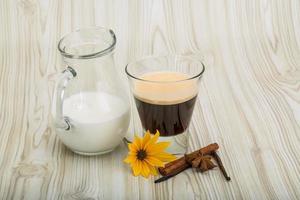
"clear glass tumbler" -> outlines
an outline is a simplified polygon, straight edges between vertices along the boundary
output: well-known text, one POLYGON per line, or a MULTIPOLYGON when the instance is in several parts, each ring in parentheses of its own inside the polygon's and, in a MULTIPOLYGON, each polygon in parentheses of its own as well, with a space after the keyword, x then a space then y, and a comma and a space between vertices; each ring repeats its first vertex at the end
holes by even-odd
POLYGON ((167 151, 174 154, 182 154, 186 153, 187 147, 188 128, 192 115, 198 92, 198 83, 205 69, 204 65, 198 57, 194 55, 185 56, 181 55, 168 55, 166 56, 152 56, 141 59, 128 64, 125 70, 129 79, 131 88, 142 125, 145 131, 149 130, 154 135, 157 129, 160 133, 159 141, 170 141, 171 144, 167 151))

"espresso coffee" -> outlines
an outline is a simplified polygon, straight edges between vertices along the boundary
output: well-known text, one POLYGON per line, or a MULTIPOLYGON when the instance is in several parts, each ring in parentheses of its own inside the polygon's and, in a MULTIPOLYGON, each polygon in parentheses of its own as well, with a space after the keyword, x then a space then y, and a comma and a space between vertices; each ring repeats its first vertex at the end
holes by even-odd
POLYGON ((135 83, 133 92, 138 112, 144 129, 154 133, 159 129, 161 136, 174 136, 183 133, 187 128, 190 122, 194 107, 197 95, 197 84, 196 80, 186 80, 189 78, 186 74, 175 72, 157 72, 153 73, 148 73, 143 75, 140 80, 135 83))

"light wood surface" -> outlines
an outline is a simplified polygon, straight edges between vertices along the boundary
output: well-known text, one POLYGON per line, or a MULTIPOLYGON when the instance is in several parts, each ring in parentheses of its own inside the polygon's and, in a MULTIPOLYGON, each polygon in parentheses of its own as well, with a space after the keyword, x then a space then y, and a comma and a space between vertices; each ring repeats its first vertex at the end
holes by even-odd
MULTIPOLYGON (((300 0, 238 0, 234 1, 206 0, 187 1, 155 0, 74 1, 68 0, 0 0, 0 199, 181 199, 300 199, 300 0), (133 177, 128 166, 122 161, 127 151, 123 144, 110 154, 94 157, 85 157, 74 154, 63 145, 50 127, 50 107, 54 82, 51 77, 62 69, 59 63, 60 57, 56 47, 59 40, 63 35, 75 29, 92 25, 108 26, 115 30, 118 40, 115 59, 124 83, 127 84, 123 70, 126 63, 144 55, 174 53, 196 53, 202 55, 207 68, 200 86, 200 92, 190 128, 190 136, 189 147, 193 150, 213 142, 220 143, 220 154, 228 171, 232 178, 232 182, 226 182, 218 169, 204 174, 189 170, 164 183, 154 184, 154 179, 147 179, 133 177)), ((132 106, 134 114, 129 133, 139 132, 141 128, 136 113, 132 106)))

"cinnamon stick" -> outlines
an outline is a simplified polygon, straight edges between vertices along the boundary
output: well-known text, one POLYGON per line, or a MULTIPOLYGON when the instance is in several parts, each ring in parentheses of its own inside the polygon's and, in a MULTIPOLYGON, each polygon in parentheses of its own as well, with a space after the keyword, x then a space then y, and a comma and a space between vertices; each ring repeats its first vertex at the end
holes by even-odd
POLYGON ((154 183, 158 183, 168 180, 168 179, 173 177, 180 173, 179 171, 178 173, 177 173, 170 175, 166 176, 162 176, 162 177, 154 181, 154 183))
POLYGON ((165 167, 163 167, 159 168, 159 171, 162 176, 171 176, 179 173, 190 167, 191 167, 190 161, 201 155, 201 156, 208 155, 216 151, 219 147, 220 146, 216 143, 212 143, 214 144, 211 144, 198 150, 186 155, 185 156, 166 164, 165 167))

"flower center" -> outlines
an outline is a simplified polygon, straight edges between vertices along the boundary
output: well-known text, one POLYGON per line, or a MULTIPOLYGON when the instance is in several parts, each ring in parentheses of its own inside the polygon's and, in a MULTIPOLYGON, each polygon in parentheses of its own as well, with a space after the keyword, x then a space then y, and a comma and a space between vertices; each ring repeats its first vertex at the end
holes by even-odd
POLYGON ((146 158, 147 154, 145 150, 139 150, 137 153, 137 159, 142 160, 144 160, 146 158))

